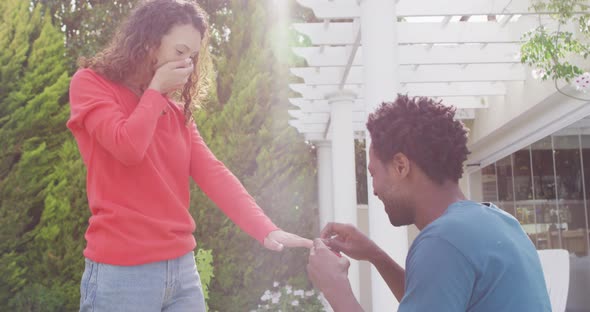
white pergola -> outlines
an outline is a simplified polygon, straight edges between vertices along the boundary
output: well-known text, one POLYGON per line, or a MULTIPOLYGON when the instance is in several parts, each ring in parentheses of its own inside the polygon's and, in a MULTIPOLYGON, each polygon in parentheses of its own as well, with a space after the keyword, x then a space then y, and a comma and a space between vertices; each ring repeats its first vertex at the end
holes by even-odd
MULTIPOLYGON (((301 96, 289 100, 297 108, 289 111, 292 119, 288 122, 317 147, 320 214, 320 225, 332 221, 357 224, 357 216, 354 147, 354 137, 370 141, 365 130, 366 118, 382 101, 393 101, 398 93, 439 98, 445 104, 457 107, 457 119, 474 119, 478 110, 485 109, 492 103, 501 103, 510 95, 506 83, 525 80, 528 74, 527 70, 520 62, 519 52, 523 34, 539 25, 539 14, 530 12, 532 0, 298 0, 300 5, 311 9, 317 19, 323 22, 293 24, 294 29, 310 39, 311 47, 293 47, 294 53, 305 59, 307 66, 291 68, 291 73, 303 81, 289 86, 301 96)), ((407 229, 391 227, 380 201, 373 194, 371 181, 369 181, 369 235, 403 267, 408 248, 407 229)), ((371 303, 374 311, 390 311, 398 307, 395 299, 374 267, 371 274, 371 303)), ((348 273, 356 296, 360 297, 358 263, 353 263, 348 273)))

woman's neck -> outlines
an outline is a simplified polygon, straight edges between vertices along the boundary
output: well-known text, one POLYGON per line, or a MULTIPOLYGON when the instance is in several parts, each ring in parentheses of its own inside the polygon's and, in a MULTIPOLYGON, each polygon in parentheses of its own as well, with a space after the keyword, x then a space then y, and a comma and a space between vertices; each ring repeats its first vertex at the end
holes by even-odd
POLYGON ((136 95, 141 96, 145 90, 147 85, 145 81, 147 79, 142 79, 138 74, 130 75, 130 76, 122 82, 129 89, 136 94, 136 95))

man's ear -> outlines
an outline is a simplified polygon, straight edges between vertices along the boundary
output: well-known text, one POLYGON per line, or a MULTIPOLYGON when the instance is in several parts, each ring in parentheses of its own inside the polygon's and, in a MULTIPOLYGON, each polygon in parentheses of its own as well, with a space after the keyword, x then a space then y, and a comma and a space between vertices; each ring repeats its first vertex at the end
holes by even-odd
POLYGON ((401 153, 396 153, 387 165, 389 173, 394 175, 399 178, 404 178, 408 176, 410 172, 411 168, 411 162, 405 154, 401 153))

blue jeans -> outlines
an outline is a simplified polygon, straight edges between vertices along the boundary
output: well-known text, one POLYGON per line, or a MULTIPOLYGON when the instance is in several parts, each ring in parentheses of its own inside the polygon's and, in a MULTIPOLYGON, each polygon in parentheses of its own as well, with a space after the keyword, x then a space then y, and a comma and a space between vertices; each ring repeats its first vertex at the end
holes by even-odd
POLYGON ((85 268, 81 282, 80 312, 135 312, 163 312, 182 312, 186 311, 197 312, 205 312, 205 303, 200 279, 194 257, 194 252, 185 255, 175 259, 134 266, 120 266, 98 263, 88 259, 85 260, 85 268))

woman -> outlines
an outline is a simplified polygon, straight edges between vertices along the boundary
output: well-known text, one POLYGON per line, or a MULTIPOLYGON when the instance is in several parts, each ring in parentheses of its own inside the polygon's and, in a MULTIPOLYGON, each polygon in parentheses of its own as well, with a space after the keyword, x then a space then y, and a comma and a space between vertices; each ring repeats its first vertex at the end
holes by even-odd
POLYGON ((195 3, 178 0, 153 0, 141 4, 120 28, 109 46, 95 57, 80 60, 80 69, 72 79, 70 89, 71 116, 67 124, 76 139, 87 170, 87 194, 92 214, 86 234, 87 245, 84 251, 86 265, 81 284, 81 311, 205 311, 204 301, 193 252, 196 244, 193 234, 196 225, 189 212, 189 175, 234 223, 269 249, 280 251, 284 247, 312 247, 311 241, 278 229, 257 205, 240 183, 211 152, 203 141, 191 117, 191 100, 204 92, 203 81, 199 75, 199 68, 205 68, 207 29, 206 15, 195 3), (183 106, 170 101, 168 94, 181 89, 183 106))

